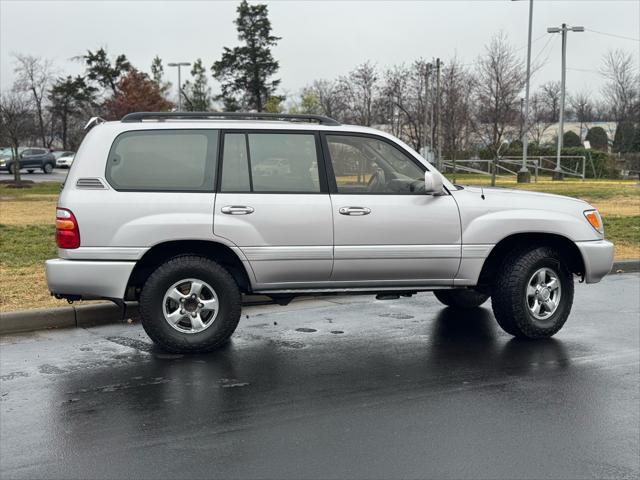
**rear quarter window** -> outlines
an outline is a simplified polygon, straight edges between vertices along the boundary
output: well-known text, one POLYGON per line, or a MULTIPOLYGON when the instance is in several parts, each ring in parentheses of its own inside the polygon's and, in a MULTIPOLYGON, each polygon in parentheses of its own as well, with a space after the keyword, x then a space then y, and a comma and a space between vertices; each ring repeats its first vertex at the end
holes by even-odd
POLYGON ((130 131, 120 134, 115 140, 110 150, 106 168, 106 180, 117 190, 156 191, 214 191, 216 164, 219 134, 217 130, 185 130, 130 131))

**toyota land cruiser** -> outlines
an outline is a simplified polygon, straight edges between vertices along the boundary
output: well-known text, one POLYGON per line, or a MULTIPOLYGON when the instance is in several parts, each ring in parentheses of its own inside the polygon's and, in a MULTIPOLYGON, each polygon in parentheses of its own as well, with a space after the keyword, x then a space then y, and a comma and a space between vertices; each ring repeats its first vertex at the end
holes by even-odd
POLYGON ((369 128, 343 125, 329 118, 311 115, 192 113, 134 113, 114 122, 95 121, 78 151, 58 200, 56 235, 60 258, 46 261, 47 286, 54 296, 71 300, 84 299, 138 300, 143 328, 153 340, 171 352, 212 351, 233 334, 240 318, 242 293, 265 294, 284 304, 296 295, 326 293, 368 293, 394 297, 432 290, 439 301, 454 308, 474 308, 491 298, 495 319, 506 332, 518 337, 539 338, 552 336, 564 325, 573 303, 574 275, 589 283, 597 282, 612 269, 613 245, 605 239, 599 212, 585 202, 567 197, 512 190, 454 186, 405 143, 386 133, 369 128))

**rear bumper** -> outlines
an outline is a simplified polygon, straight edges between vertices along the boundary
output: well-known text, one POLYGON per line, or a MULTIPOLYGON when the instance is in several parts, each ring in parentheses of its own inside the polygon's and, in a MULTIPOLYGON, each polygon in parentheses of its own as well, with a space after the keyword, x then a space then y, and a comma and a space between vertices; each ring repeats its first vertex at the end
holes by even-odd
POLYGON ((102 298, 123 299, 131 272, 135 266, 135 262, 115 261, 93 261, 52 259, 45 262, 45 270, 48 289, 53 294, 65 296, 79 296, 85 299, 97 299, 102 298))
POLYGON ((604 240, 597 241, 575 242, 580 251, 585 265, 585 283, 597 283, 606 275, 610 272, 613 265, 614 251, 614 246, 611 242, 604 240))

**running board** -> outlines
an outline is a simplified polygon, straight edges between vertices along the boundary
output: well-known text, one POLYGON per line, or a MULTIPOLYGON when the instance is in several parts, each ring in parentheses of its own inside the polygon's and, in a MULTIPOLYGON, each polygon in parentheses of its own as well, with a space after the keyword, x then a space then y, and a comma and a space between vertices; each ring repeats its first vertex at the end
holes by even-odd
MULTIPOLYGON (((357 287, 345 288, 293 289, 255 290, 251 293, 270 296, 274 294, 281 295, 323 294, 380 294, 385 295, 393 291, 395 295, 412 294, 436 290, 447 289, 453 289, 457 287, 451 285, 444 285, 442 286, 425 287, 423 286, 414 288, 405 286, 399 287, 357 287)), ((465 287, 458 287, 464 289, 465 287)))

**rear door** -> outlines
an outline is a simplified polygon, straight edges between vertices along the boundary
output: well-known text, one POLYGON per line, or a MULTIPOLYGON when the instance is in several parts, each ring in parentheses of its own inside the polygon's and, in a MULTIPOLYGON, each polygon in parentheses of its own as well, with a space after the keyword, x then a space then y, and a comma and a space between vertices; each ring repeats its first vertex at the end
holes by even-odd
POLYGON ((259 289, 313 286, 330 279, 332 265, 333 222, 325 171, 321 166, 320 144, 317 132, 304 131, 252 130, 245 131, 231 130, 223 134, 222 153, 214 216, 214 233, 231 241, 241 249, 252 267, 259 289))

